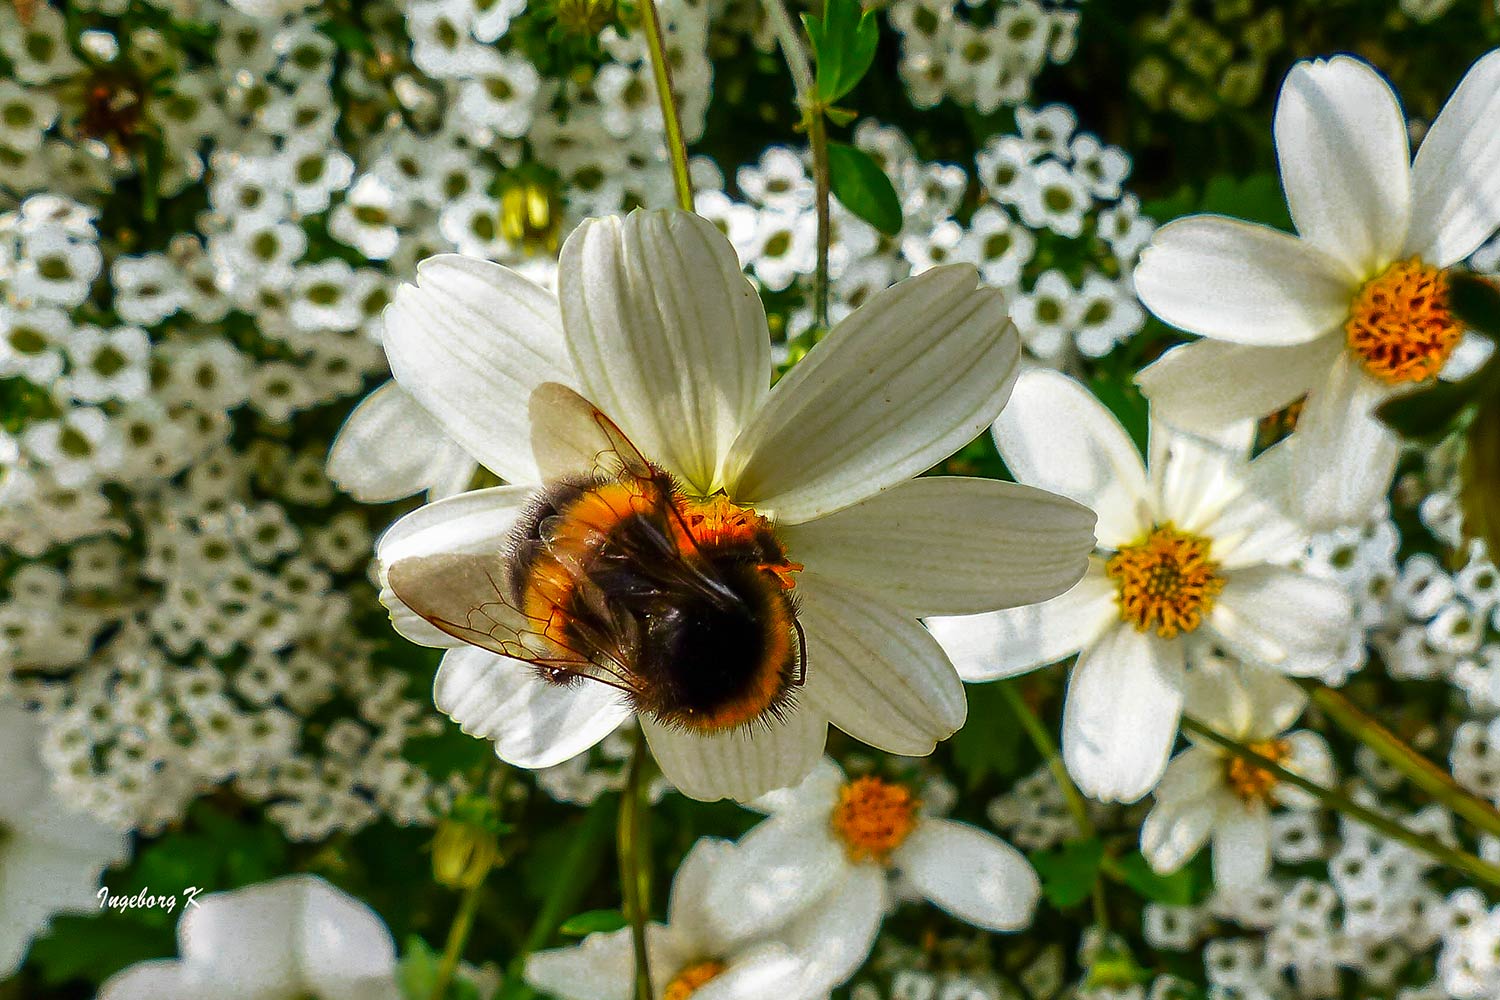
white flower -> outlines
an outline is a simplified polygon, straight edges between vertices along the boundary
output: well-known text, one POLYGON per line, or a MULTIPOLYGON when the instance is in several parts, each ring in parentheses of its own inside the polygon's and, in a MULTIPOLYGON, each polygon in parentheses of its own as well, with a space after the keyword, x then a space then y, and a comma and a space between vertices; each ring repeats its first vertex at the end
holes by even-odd
MULTIPOLYGON (((917 799, 906 786, 869 775, 850 781, 832 760, 825 758, 800 785, 770 793, 753 804, 771 815, 743 838, 705 904, 711 921, 726 933, 747 936, 766 933, 787 917, 815 906, 826 894, 858 891, 882 915, 889 906, 892 872, 898 873, 906 886, 956 917, 990 931, 1015 931, 1030 924, 1039 897, 1041 884, 1031 866, 1014 847, 974 826, 922 813, 917 799)), ((863 944, 866 952, 873 943, 878 921, 863 944)))
MULTIPOLYGON (((647 947, 655 991, 659 1000, 822 1000, 862 964, 879 924, 880 912, 870 897, 856 890, 828 894, 804 913, 791 914, 768 932, 752 936, 723 933, 711 919, 705 903, 723 883, 738 851, 733 844, 713 838, 702 838, 692 847, 676 873, 669 898, 666 924, 652 923, 647 927, 647 947)), ((526 963, 526 980, 532 986, 564 1000, 633 1000, 634 951, 630 927, 591 935, 579 945, 534 953, 526 963)))
MULTIPOLYGON (((1171 760, 1154 794, 1156 802, 1141 829, 1141 850, 1153 869, 1164 874, 1178 870, 1211 838, 1215 887, 1230 890, 1255 887, 1267 877, 1271 863, 1272 828, 1270 810, 1274 804, 1302 810, 1316 805, 1316 799, 1192 732, 1187 735, 1193 746, 1171 760)), ((1277 674, 1257 669, 1240 669, 1222 661, 1206 659, 1187 675, 1186 711, 1213 730, 1241 742, 1293 772, 1325 786, 1332 780, 1332 765, 1328 747, 1320 736, 1307 730, 1284 733, 1306 707, 1302 691, 1277 674)))
POLYGON ((0 703, 0 914, 0 980, 17 970, 33 937, 47 927, 53 914, 67 912, 88 913, 97 910, 96 891, 102 871, 127 855, 126 836, 62 802, 53 791, 51 775, 38 754, 41 729, 29 713, 12 703, 0 703))
MULTIPOLYGON (((532 420, 535 391, 569 385, 614 421, 650 461, 675 476, 688 502, 763 519, 800 570, 793 583, 808 652, 803 683, 780 718, 760 713, 753 726, 691 731, 644 713, 640 722, 667 777, 689 796, 747 798, 800 781, 821 755, 828 721, 882 750, 924 755, 961 725, 966 712, 961 683, 919 616, 971 612, 1041 600, 1076 581, 1088 544, 1090 515, 1071 502, 1012 484, 955 478, 910 479, 969 441, 1004 405, 1019 349, 999 292, 980 288, 970 265, 938 268, 880 293, 847 317, 773 390, 765 315, 726 238, 708 221, 680 212, 639 212, 585 223, 566 241, 559 269, 560 300, 500 265, 447 255, 423 263, 417 285, 400 289, 385 318, 385 345, 397 381, 470 455, 512 485, 468 493, 420 509, 393 525, 378 547, 385 568, 412 559, 405 600, 460 623, 480 604, 494 607, 494 585, 477 597, 424 557, 476 552, 465 566, 500 557, 539 483, 594 468, 599 447, 555 426, 562 413, 543 404, 532 420)), ((398 629, 415 641, 452 647, 436 680, 436 703, 474 735, 495 739, 500 757, 525 768, 553 766, 598 743, 633 714, 629 704, 601 682, 558 686, 532 667, 448 637, 414 614, 386 589, 398 629)), ((460 575, 484 589, 485 574, 460 575)))
POLYGON ((1500 135, 1500 52, 1476 62, 1434 123, 1412 162, 1403 112, 1389 85, 1368 65, 1350 56, 1297 64, 1288 75, 1278 100, 1274 128, 1283 185, 1299 236, 1216 216, 1191 216, 1158 229, 1134 276, 1144 305, 1166 322, 1208 339, 1174 350, 1138 377, 1164 419, 1195 429, 1261 416, 1308 396, 1298 424, 1291 488, 1304 516, 1315 528, 1364 522, 1390 484, 1400 439, 1376 419, 1374 410, 1385 398, 1439 374, 1465 334, 1446 307, 1444 269, 1465 258, 1500 225, 1500 172, 1494 169, 1496 135, 1500 135))
POLYGON ((478 463, 444 434, 440 426, 393 380, 376 389, 352 410, 331 445, 327 469, 329 478, 356 499, 366 503, 390 502, 423 491, 431 502, 462 492, 472 480, 478 463))
POLYGON ((392 937, 379 916, 365 904, 314 876, 296 875, 234 891, 201 896, 184 909, 177 928, 180 959, 141 962, 114 976, 102 986, 98 1000, 199 1000, 204 996, 253 997, 257 1000, 399 1000, 402 994, 395 980, 396 958, 392 937))
POLYGON ((1174 432, 1158 421, 1152 421, 1149 470, 1119 422, 1079 384, 1053 371, 1025 372, 993 431, 1000 453, 1017 479, 1072 497, 1096 509, 1100 546, 1083 580, 1067 594, 1035 607, 928 623, 967 681, 1006 678, 1080 653, 1069 682, 1063 722, 1063 753, 1070 772, 1084 791, 1103 800, 1133 801, 1152 788, 1166 764, 1182 712, 1184 666, 1205 636, 1244 661, 1295 675, 1317 675, 1342 653, 1353 612, 1343 587, 1289 566, 1304 551, 1304 534, 1267 500, 1283 477, 1281 449, 1246 464, 1252 426, 1247 422, 1217 442, 1174 432))

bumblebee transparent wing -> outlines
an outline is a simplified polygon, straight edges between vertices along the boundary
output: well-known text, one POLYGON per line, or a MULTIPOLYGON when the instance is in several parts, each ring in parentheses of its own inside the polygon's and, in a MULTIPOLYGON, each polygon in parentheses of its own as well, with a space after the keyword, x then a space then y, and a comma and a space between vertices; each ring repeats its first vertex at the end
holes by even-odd
POLYGON ((400 559, 390 566, 386 575, 392 592, 414 612, 446 634, 500 655, 531 663, 553 681, 579 677, 590 678, 631 692, 630 675, 618 655, 594 640, 588 650, 579 649, 563 630, 563 615, 554 608, 546 619, 530 615, 515 607, 504 592, 504 561, 498 554, 443 554, 400 559))
POLYGON ((533 450, 544 481, 583 475, 599 480, 635 479, 641 481, 655 480, 660 474, 608 416, 574 390, 559 383, 547 382, 537 387, 530 396, 529 409, 533 450))

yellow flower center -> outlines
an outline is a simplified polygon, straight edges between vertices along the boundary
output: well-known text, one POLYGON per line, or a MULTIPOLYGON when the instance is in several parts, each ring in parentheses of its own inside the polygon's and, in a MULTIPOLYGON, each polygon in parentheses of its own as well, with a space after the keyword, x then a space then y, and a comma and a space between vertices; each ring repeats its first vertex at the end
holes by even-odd
POLYGON ((1175 530, 1170 524, 1156 526, 1142 542, 1120 549, 1106 564, 1106 575, 1115 581, 1121 618, 1143 632, 1153 628, 1164 639, 1195 630, 1223 587, 1223 579, 1218 573, 1218 564, 1209 559, 1210 541, 1204 538, 1175 530))
POLYGON ((890 854, 902 844, 915 827, 919 802, 905 786, 874 777, 862 777, 844 785, 832 814, 832 828, 843 844, 846 855, 853 863, 871 860, 884 864, 888 862, 890 854))
POLYGON ((727 964, 719 960, 706 960, 686 966, 668 983, 662 995, 662 1000, 687 1000, 701 987, 725 971, 727 964))
POLYGON ((1361 288, 1354 301, 1345 328, 1348 347, 1359 357, 1367 373, 1391 385, 1420 382, 1437 375, 1460 340, 1463 329, 1448 309, 1448 284, 1442 270, 1424 265, 1418 257, 1396 262, 1361 288))
MULTIPOLYGON (((1232 756, 1227 760, 1225 779, 1230 788, 1246 803, 1268 799, 1278 780, 1273 773, 1258 765, 1236 756, 1232 756)), ((1283 738, 1248 744, 1248 748, 1279 765, 1289 757, 1291 748, 1289 742, 1283 738)))

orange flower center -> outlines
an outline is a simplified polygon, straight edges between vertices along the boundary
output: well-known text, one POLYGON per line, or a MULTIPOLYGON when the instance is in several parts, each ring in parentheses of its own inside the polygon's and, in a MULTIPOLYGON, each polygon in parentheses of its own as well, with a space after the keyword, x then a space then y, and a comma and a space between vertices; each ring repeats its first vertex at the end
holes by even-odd
MULTIPOLYGON (((1268 799, 1279 779, 1272 772, 1242 758, 1232 756, 1227 760, 1225 779, 1230 788, 1246 803, 1268 799)), ((1279 765, 1289 757, 1291 748, 1289 742, 1283 738, 1248 744, 1248 748, 1279 765)))
POLYGON ((915 827, 919 802, 905 786, 874 777, 862 777, 843 785, 832 815, 833 830, 844 846, 846 856, 854 863, 870 860, 883 864, 888 862, 890 854, 902 844, 915 827))
POLYGON ((1210 541, 1198 536, 1177 531, 1169 524, 1156 526, 1143 542, 1120 549, 1106 564, 1106 575, 1116 582, 1118 603, 1122 620, 1134 624, 1139 632, 1154 629, 1161 638, 1171 638, 1181 633, 1195 631, 1223 587, 1223 579, 1218 573, 1218 564, 1209 559, 1210 541))
POLYGON ((662 1000, 687 1000, 701 987, 725 971, 727 963, 717 960, 707 960, 684 967, 667 985, 662 995, 662 1000))
POLYGON ((1462 328, 1448 308, 1448 284, 1442 270, 1424 265, 1418 257, 1392 264, 1378 276, 1366 283, 1355 297, 1345 328, 1348 347, 1359 357, 1367 373, 1389 384, 1421 382, 1437 375, 1462 337, 1462 328))

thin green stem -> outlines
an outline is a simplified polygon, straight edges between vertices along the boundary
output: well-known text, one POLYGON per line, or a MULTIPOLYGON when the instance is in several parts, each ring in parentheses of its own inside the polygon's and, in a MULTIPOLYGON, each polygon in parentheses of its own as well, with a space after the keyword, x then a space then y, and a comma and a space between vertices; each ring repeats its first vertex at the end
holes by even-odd
POLYGON ((802 126, 808 132, 816 193, 817 233, 817 261, 814 279, 815 320, 821 329, 828 329, 829 277, 829 251, 831 239, 830 204, 830 179, 825 109, 817 94, 813 65, 796 25, 782 0, 766 0, 766 10, 792 77, 802 126))
POLYGON ((1500 887, 1500 867, 1460 849, 1448 846, 1408 828, 1399 822, 1361 805, 1342 793, 1311 781, 1281 766, 1276 762, 1234 739, 1218 732, 1193 718, 1184 715, 1182 722, 1183 730, 1196 734, 1289 784, 1308 792, 1329 807, 1453 869, 1494 886, 1500 887))
POLYGON ((650 61, 664 125, 675 189, 679 207, 691 213, 694 209, 693 191, 688 165, 686 144, 683 133, 658 13, 654 0, 641 0, 641 12, 643 29, 647 39, 650 61))
MULTIPOLYGON (((998 682, 1001 692, 1035 748, 1043 758, 1072 815, 1082 837, 1089 839, 1097 836, 1096 828, 1088 813, 1087 802, 1067 772, 1065 764, 1051 735, 1021 694, 1016 685, 1008 681, 998 682)), ((1092 891, 1095 922, 1102 930, 1109 930, 1109 919, 1102 883, 1096 880, 1092 891)))
POLYGON ((621 794, 617 828, 617 846, 624 913, 631 926, 635 960, 635 1000, 653 1000, 654 996, 646 939, 647 923, 649 919, 651 882, 646 821, 648 815, 644 775, 648 755, 643 732, 638 729, 625 787, 621 794))
POLYGON ((459 908, 450 927, 438 972, 429 1000, 442 1000, 446 996, 472 929, 483 884, 482 879, 466 889, 461 899, 459 908))
POLYGON ((1488 801, 1461 787, 1451 776, 1403 741, 1379 722, 1362 711, 1340 692, 1311 680, 1298 680, 1313 702, 1337 725, 1407 777, 1412 783, 1449 809, 1485 832, 1500 837, 1500 812, 1488 801))

